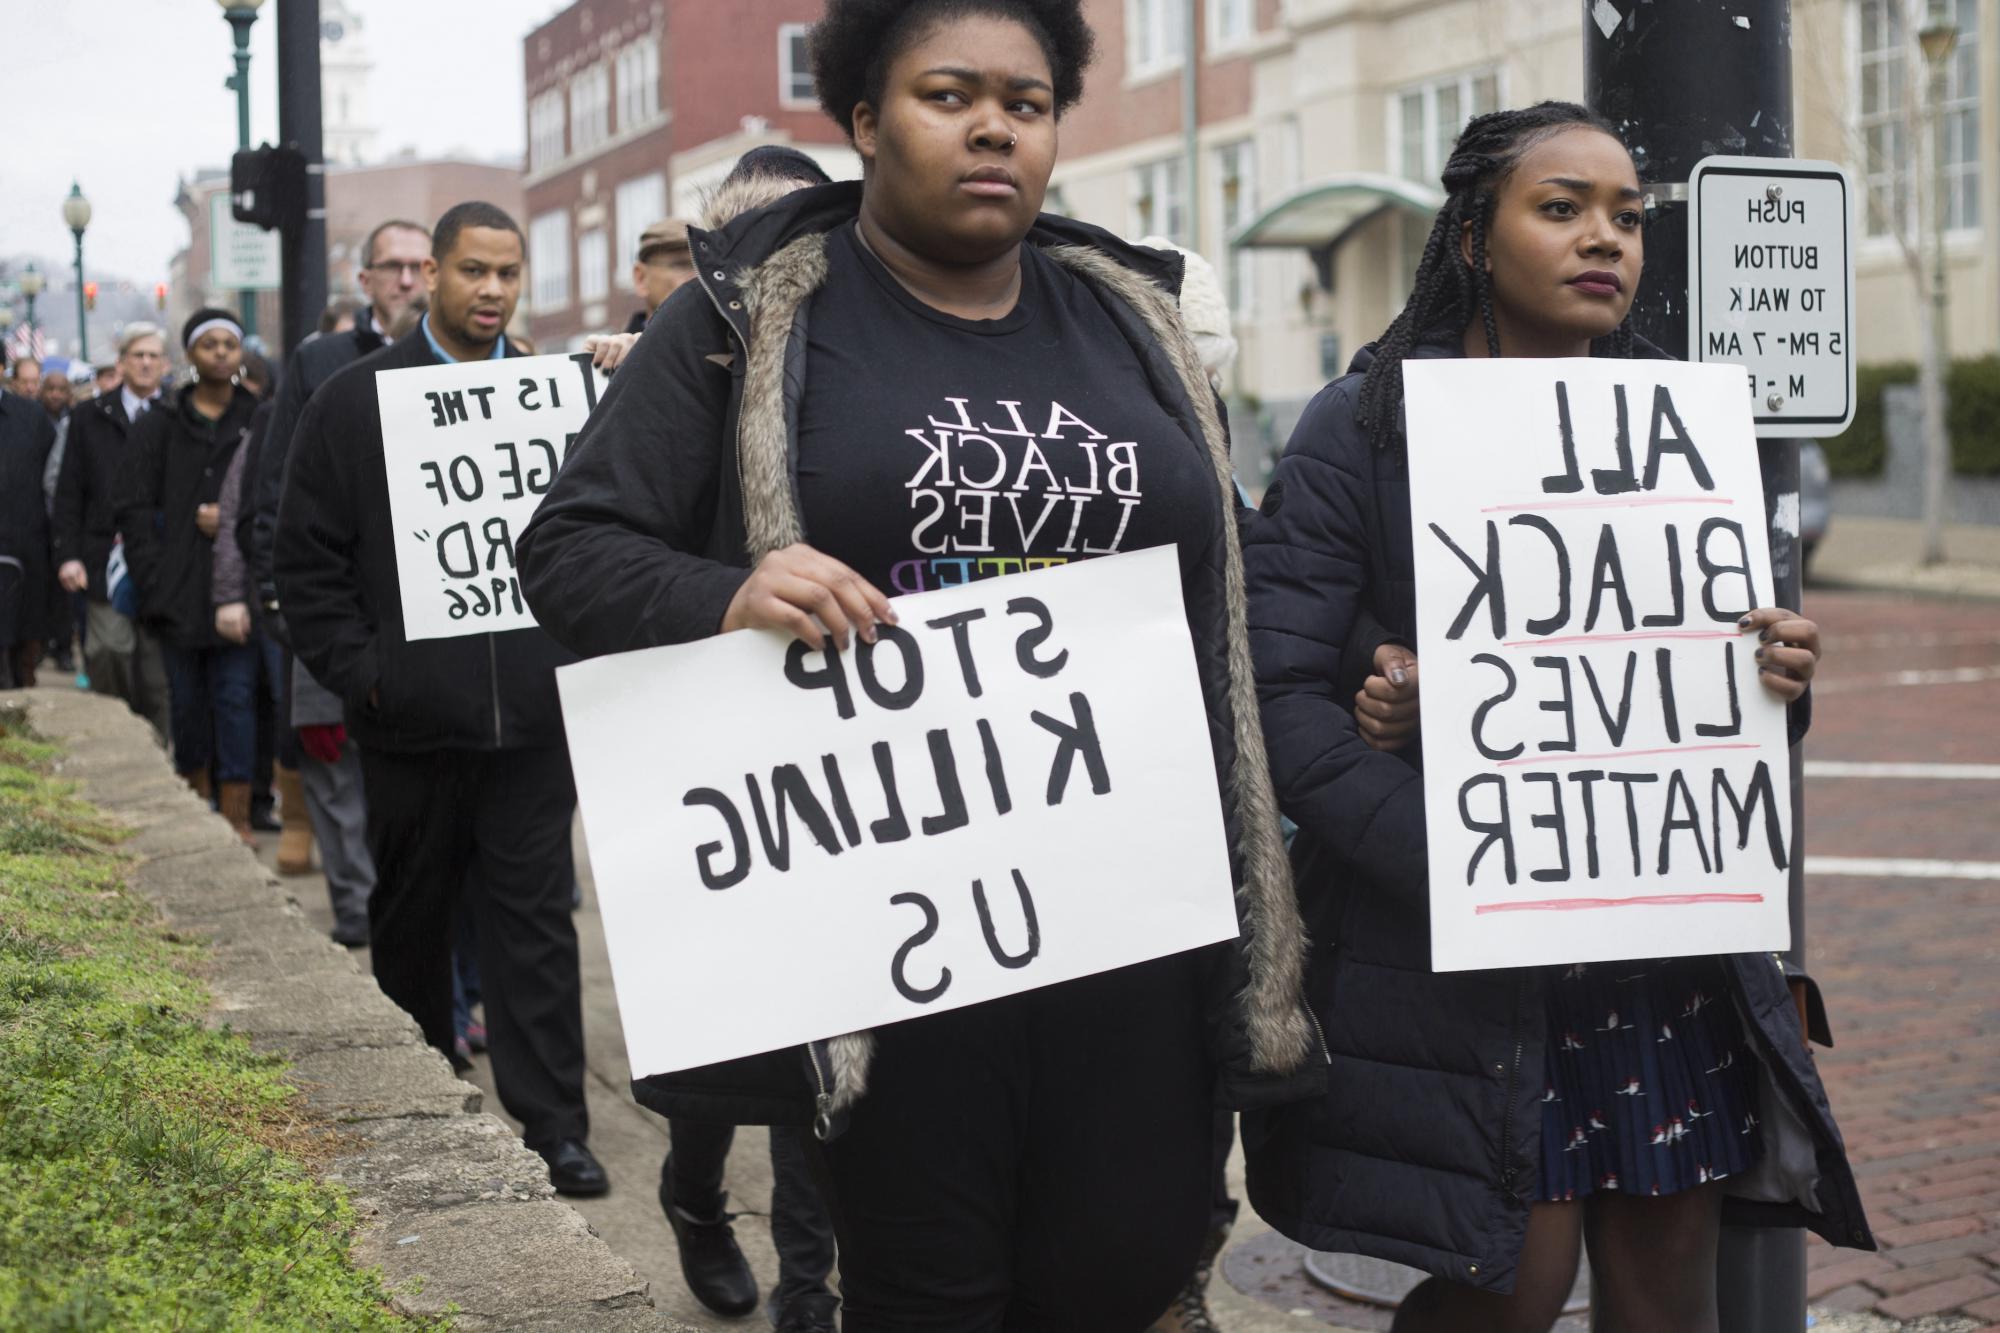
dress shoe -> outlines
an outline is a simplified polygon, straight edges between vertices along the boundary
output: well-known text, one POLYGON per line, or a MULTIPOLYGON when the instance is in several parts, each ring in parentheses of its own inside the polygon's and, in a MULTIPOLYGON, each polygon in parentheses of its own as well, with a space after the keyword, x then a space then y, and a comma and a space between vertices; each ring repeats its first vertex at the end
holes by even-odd
POLYGON ((818 1293, 794 1298, 774 1321, 775 1333, 836 1333, 835 1313, 839 1306, 839 1299, 829 1293, 818 1293))
POLYGON ((662 1181, 659 1199, 676 1239, 681 1270, 689 1292, 705 1307, 727 1317, 740 1317, 753 1311, 758 1303, 758 1285, 733 1234, 734 1215, 718 1207, 712 1218, 702 1219, 673 1203, 667 1183, 662 1181))
POLYGON ((608 1177, 601 1164, 581 1140, 565 1139, 543 1154, 549 1165, 551 1182, 558 1194, 574 1197, 591 1197, 605 1194, 609 1188, 608 1177))
POLYGON ((367 922, 363 920, 358 922, 337 923, 330 934, 333 941, 347 948, 360 948, 368 946, 370 937, 367 922))

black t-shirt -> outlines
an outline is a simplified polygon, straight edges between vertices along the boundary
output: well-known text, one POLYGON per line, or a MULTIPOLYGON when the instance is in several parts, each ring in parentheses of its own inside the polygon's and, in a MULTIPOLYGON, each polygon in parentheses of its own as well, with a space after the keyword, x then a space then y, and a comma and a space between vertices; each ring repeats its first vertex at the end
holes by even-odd
POLYGON ((1205 446, 1191 439, 1158 402, 1135 352, 1091 289, 1031 246, 1023 246, 1021 291, 1016 309, 999 320, 971 321, 934 310, 903 288, 860 244, 850 223, 828 236, 829 276, 809 309, 806 387, 799 410, 798 480, 806 539, 894 596, 1117 552, 1178 543, 1184 571, 1212 537, 1222 515, 1217 481, 1205 446))

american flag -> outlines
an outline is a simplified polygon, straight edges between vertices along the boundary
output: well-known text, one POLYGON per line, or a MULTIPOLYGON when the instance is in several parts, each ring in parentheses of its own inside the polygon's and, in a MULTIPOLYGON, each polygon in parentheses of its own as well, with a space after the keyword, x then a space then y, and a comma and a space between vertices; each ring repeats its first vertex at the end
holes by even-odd
POLYGON ((7 342, 7 359, 10 364, 19 359, 29 357, 39 363, 46 358, 48 351, 47 341, 40 328, 21 325, 10 332, 7 342))

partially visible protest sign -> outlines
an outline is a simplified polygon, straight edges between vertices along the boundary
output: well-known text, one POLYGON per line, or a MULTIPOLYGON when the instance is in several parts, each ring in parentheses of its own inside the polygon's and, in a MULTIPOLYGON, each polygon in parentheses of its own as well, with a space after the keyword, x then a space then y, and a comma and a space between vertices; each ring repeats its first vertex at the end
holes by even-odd
POLYGON ((670 1072, 916 1017, 1152 959, 1233 937, 1237 926, 1213 752, 1182 602, 1178 558, 1170 546, 897 598, 900 625, 847 653, 815 651, 773 632, 745 632, 580 662, 557 672, 595 884, 634 1077, 670 1072))
POLYGON ((1447 970, 1788 948, 1789 764, 1784 705, 1759 682, 1756 638, 1737 627, 1743 613, 1773 601, 1767 528, 1754 432, 1739 368, 1654 361, 1521 359, 1414 361, 1405 366, 1434 969, 1447 970))
POLYGON ((502 631, 535 626, 515 576, 514 540, 530 518, 602 389, 603 379, 587 353, 465 362, 378 372, 378 398, 406 636, 410 641, 502 631))

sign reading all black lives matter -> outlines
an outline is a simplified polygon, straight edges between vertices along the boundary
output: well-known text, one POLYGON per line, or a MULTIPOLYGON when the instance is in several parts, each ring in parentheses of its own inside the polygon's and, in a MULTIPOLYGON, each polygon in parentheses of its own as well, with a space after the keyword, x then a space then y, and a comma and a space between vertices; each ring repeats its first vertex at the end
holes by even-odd
POLYGON ((1743 613, 1772 602, 1767 525, 1750 410, 1738 368, 1655 361, 1522 359, 1413 361, 1405 369, 1418 622, 1433 967, 1450 970, 1788 948, 1789 776, 1785 707, 1759 682, 1755 636, 1737 628, 1743 613))
POLYGON ((1237 926, 1215 763, 1181 595, 1178 555, 1167 546, 896 598, 901 625, 848 652, 816 651, 774 632, 750 631, 579 662, 556 673, 631 1071, 643 1078, 946 1010, 1230 939, 1237 926))
POLYGON ((546 492, 605 382, 586 353, 465 362, 378 372, 377 387, 406 638, 414 641, 534 627, 515 572, 514 542, 546 492))

